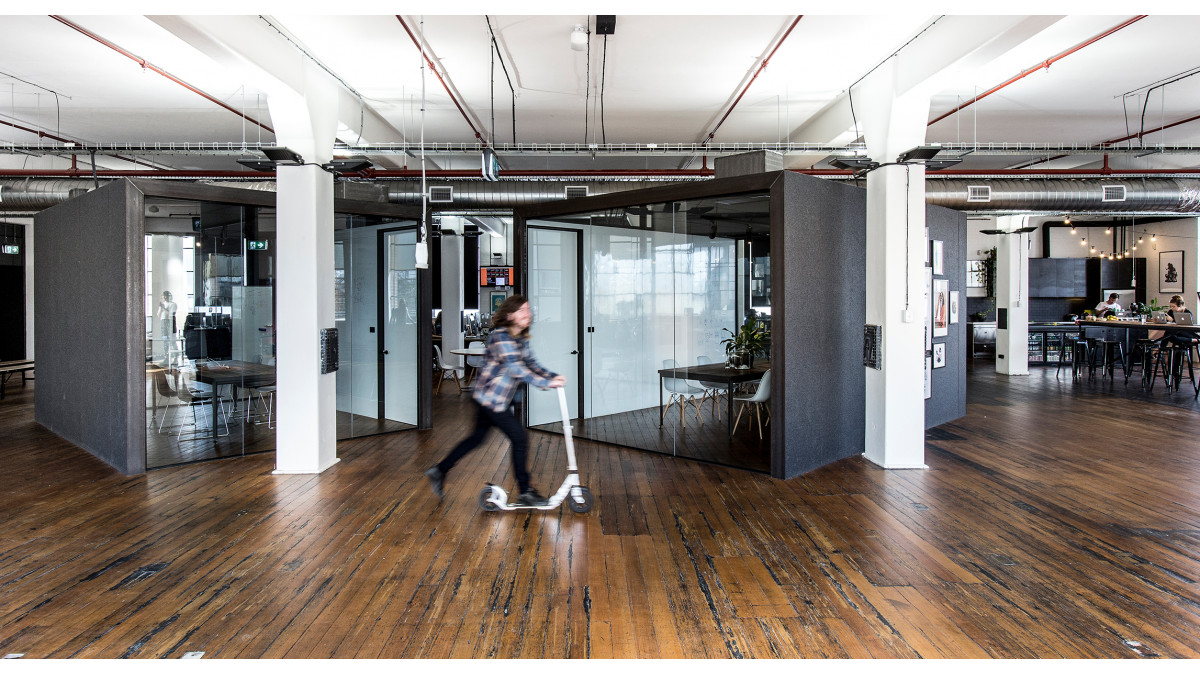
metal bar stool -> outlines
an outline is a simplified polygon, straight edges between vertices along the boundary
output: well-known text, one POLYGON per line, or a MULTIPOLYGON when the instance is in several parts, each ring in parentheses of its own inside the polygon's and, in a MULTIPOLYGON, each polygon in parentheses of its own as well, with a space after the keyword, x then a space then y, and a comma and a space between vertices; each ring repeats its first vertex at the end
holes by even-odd
POLYGON ((1125 382, 1128 383, 1131 372, 1135 366, 1140 367, 1142 373, 1143 387, 1145 384, 1145 375, 1150 354, 1157 341, 1147 338, 1141 338, 1136 341, 1130 354, 1125 372, 1125 382))
POLYGON ((1122 340, 1113 340, 1105 339, 1099 341, 1100 347, 1102 353, 1101 362, 1101 380, 1107 375, 1110 381, 1115 381, 1115 365, 1120 364, 1122 368, 1123 373, 1127 374, 1127 368, 1125 362, 1124 344, 1122 340))
POLYGON ((1090 376, 1092 369, 1092 347, 1089 342, 1089 338, 1083 337, 1079 337, 1075 339, 1072 351, 1072 371, 1073 379, 1081 379, 1084 367, 1087 367, 1090 376))

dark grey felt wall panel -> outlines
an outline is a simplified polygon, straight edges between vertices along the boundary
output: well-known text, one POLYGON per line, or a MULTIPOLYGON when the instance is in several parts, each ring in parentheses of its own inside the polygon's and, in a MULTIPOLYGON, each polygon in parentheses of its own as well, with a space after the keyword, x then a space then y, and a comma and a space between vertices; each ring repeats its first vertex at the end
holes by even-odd
POLYGON ((145 351, 143 282, 144 248, 141 226, 141 195, 126 181, 117 181, 39 213, 35 218, 35 346, 37 357, 37 384, 35 396, 35 421, 129 475, 145 471, 145 351))
POLYGON ((968 319, 966 297, 966 216, 961 212, 937 206, 926 206, 926 222, 930 232, 930 239, 943 241, 944 275, 934 275, 935 279, 944 278, 949 280, 949 290, 959 292, 959 322, 950 324, 948 336, 933 338, 933 343, 946 343, 946 366, 932 371, 931 396, 925 403, 925 428, 929 429, 964 416, 965 411, 967 345, 966 330, 968 319))
POLYGON ((772 448, 772 476, 790 478, 840 459, 863 453, 865 444, 865 378, 862 361, 862 338, 865 297, 865 239, 866 193, 863 189, 785 171, 772 190, 772 303, 773 333, 772 448))

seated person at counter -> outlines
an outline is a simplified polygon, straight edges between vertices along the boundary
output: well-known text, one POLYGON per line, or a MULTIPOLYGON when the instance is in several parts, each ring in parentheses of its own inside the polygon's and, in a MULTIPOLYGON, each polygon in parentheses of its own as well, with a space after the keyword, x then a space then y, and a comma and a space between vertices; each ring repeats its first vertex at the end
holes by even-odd
MULTIPOLYGON (((1148 337, 1153 340, 1157 340, 1162 344, 1175 344, 1183 346, 1190 346, 1197 343, 1197 338, 1187 334, 1163 331, 1150 331, 1148 337)), ((1184 314, 1191 316, 1191 312, 1186 307, 1185 302, 1181 295, 1173 295, 1169 301, 1169 308, 1166 314, 1172 323, 1176 322, 1177 316, 1184 314)))
POLYGON ((1110 293, 1107 300, 1101 302, 1096 306, 1095 311, 1098 317, 1103 318, 1110 312, 1115 314, 1121 312, 1122 308, 1118 302, 1118 293, 1110 293))

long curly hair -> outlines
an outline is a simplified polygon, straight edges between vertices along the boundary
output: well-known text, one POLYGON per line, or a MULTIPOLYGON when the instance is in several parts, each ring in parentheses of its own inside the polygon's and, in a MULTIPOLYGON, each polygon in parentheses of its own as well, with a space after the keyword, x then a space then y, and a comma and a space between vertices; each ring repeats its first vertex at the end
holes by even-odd
MULTIPOLYGON (((528 303, 528 299, 524 296, 520 295, 514 295, 507 298, 501 305, 493 315, 491 323, 493 329, 506 328, 510 328, 512 324, 510 315, 517 311, 523 306, 528 303)), ((529 335, 529 329, 525 328, 520 334, 511 333, 516 337, 520 339, 528 339, 529 335)))

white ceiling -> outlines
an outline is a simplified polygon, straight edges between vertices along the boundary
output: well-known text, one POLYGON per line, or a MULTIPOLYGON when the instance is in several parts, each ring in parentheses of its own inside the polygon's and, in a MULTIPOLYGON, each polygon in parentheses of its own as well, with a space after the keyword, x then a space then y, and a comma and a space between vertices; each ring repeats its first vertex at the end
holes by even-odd
MULTIPOLYGON (((425 142, 459 144, 469 152, 432 154, 433 165, 447 170, 479 167, 473 124, 487 143, 500 145, 504 169, 592 171, 598 169, 668 170, 711 166, 718 149, 688 163, 694 152, 613 153, 605 144, 701 144, 746 89, 710 143, 717 146, 786 142, 845 145, 878 105, 861 85, 864 77, 892 57, 902 86, 919 84, 930 92, 928 120, 1131 19, 1134 15, 1039 17, 964 17, 911 14, 854 16, 804 15, 786 36, 797 16, 677 16, 618 15, 613 36, 591 35, 590 53, 569 49, 573 24, 594 24, 594 16, 489 16, 502 59, 516 90, 516 144, 599 144, 598 153, 518 152, 513 147, 513 98, 499 62, 493 67, 488 23, 483 15, 401 16, 414 34, 424 36, 431 57, 468 117, 470 125, 434 75, 425 70, 425 142), (855 117, 847 115, 846 92, 853 86, 855 117), (751 82, 763 59, 778 47, 768 66, 751 82)), ((369 144, 416 142, 421 136, 422 67, 419 51, 396 15, 318 16, 281 13, 265 17, 170 17, 65 15, 67 20, 270 126, 264 71, 286 81, 289 70, 313 57, 362 98, 343 110, 341 139, 354 141, 360 129, 369 144), (213 58, 233 53, 258 69, 213 58)), ((72 161, 56 141, 16 128, 14 124, 87 145, 166 143, 275 143, 275 136, 47 15, 4 16, 0 57, 0 142, 20 150, 0 148, 0 171, 62 169, 72 161)), ((1200 70, 1200 16, 1147 16, 1041 69, 926 129, 925 143, 1013 143, 1090 146, 1200 115, 1200 74, 1146 92, 1150 87, 1200 70)), ((121 154, 171 169, 241 170, 233 155, 204 152, 165 154, 132 151, 121 154)), ((1200 153, 1113 153, 1108 163, 1116 169, 1200 169, 1200 153)), ((986 170, 1024 167, 1053 153, 1039 150, 1021 155, 980 151, 968 155, 960 168, 986 170)), ((1199 120, 1147 135, 1142 145, 1200 146, 1199 120)), ((1104 159, 1093 150, 1034 165, 1038 168, 1099 168, 1104 159)), ((824 153, 790 152, 784 162, 790 168, 825 167, 824 153)), ((371 154, 379 168, 418 165, 401 154, 371 154)), ((130 163, 108 156, 97 160, 103 168, 130 168, 130 163)))

